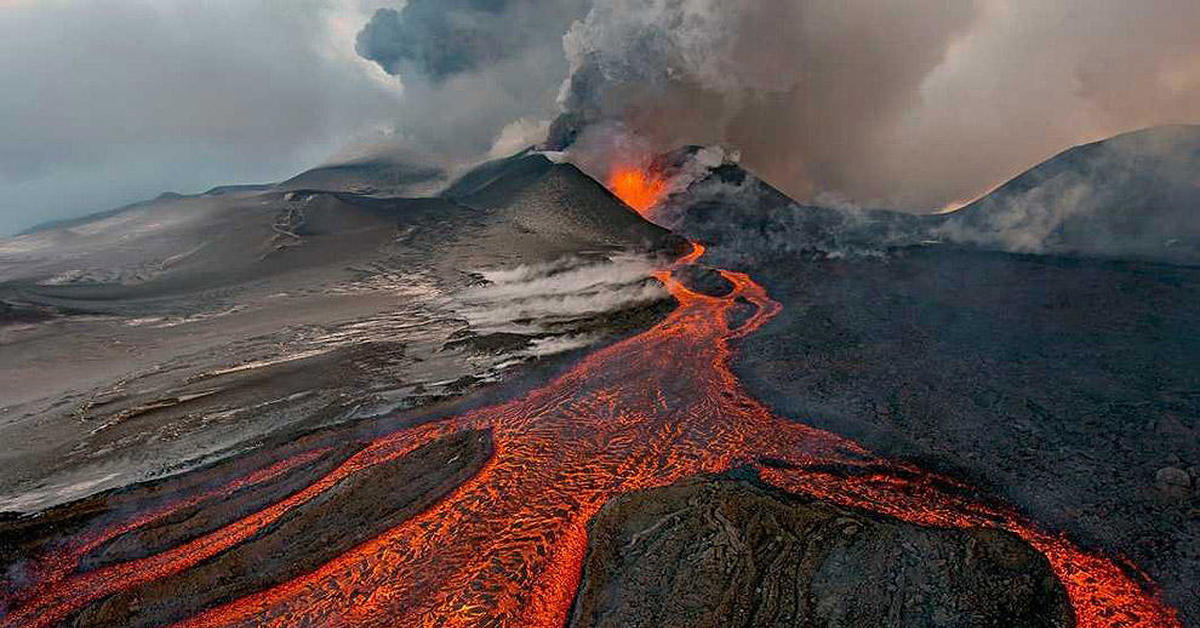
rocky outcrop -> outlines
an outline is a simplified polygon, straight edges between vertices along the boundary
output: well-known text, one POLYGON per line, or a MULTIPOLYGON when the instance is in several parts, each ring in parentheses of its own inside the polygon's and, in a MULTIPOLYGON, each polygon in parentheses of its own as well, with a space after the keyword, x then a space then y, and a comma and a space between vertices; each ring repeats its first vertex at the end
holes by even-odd
POLYGON ((746 477, 693 478, 668 487, 627 494, 607 504, 589 525, 590 544, 569 625, 575 627, 610 626, 1073 626, 1075 622, 1065 591, 1044 557, 1014 535, 996 530, 927 528, 786 494, 746 477))
POLYGON ((687 265, 677 269, 672 273, 673 277, 691 291, 714 297, 722 297, 731 293, 735 286, 718 271, 710 267, 699 265, 687 265))

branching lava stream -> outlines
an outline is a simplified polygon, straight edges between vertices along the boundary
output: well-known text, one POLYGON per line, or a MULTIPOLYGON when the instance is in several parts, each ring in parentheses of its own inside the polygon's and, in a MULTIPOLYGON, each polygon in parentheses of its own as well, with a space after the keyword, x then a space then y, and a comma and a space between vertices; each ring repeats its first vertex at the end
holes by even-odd
MULTIPOLYGON (((203 537, 157 555, 86 573, 71 573, 69 568, 50 569, 3 621, 8 627, 57 623, 91 600, 189 567, 246 538, 352 473, 404 454, 438 437, 468 429, 489 429, 495 452, 481 471, 425 511, 301 577, 211 609, 182 623, 188 626, 267 625, 562 626, 578 584, 587 541, 586 523, 606 502, 620 493, 664 485, 701 472, 718 473, 738 465, 756 466, 764 480, 784 489, 930 526, 997 526, 1015 532, 1045 554, 1066 586, 1081 626, 1178 626, 1174 612, 1111 559, 1080 550, 1063 538, 1042 532, 1010 510, 972 497, 972 490, 950 479, 875 456, 850 440, 775 416, 743 390, 730 368, 730 340, 754 331, 781 307, 745 274, 722 272, 736 286, 732 294, 717 298, 688 291, 665 269, 656 274, 680 303, 669 317, 646 332, 593 353, 559 377, 519 399, 384 436, 303 491, 203 537), (758 306, 755 315, 731 331, 725 318, 739 296, 758 306)), ((704 252, 700 245, 674 265, 693 264, 704 252)), ((58 556, 55 565, 68 565, 79 556, 58 556)))

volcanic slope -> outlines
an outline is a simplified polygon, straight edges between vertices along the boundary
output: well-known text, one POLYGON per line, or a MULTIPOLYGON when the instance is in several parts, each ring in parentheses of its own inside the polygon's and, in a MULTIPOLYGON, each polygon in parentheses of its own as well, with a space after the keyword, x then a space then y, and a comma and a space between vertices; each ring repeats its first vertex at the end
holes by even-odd
POLYGON ((441 195, 461 204, 501 218, 503 223, 543 238, 542 247, 560 248, 563 241, 577 248, 604 246, 634 246, 645 249, 666 250, 677 255, 687 250, 686 242, 677 236, 666 234, 662 228, 645 220, 632 211, 611 211, 612 207, 625 205, 606 188, 570 164, 553 162, 542 154, 527 152, 511 157, 487 163, 463 177, 441 195))
POLYGON ((847 204, 823 207, 799 203, 726 158, 719 149, 690 146, 659 156, 648 169, 664 182, 669 194, 647 212, 660 223, 714 245, 712 255, 762 256, 785 251, 813 255, 857 255, 878 253, 887 248, 938 242, 985 250, 1112 259, 1131 259, 1181 264, 1200 264, 1200 125, 1177 125, 1151 128, 1072 148, 1037 165, 966 206, 950 213, 922 214, 862 208, 847 204))
MULTIPOLYGON (((1134 238, 1132 252, 1099 239, 1068 254, 1013 253, 988 249, 1003 242, 964 246, 927 243, 947 217, 887 218, 881 228, 856 227, 854 246, 812 228, 809 209, 760 191, 762 184, 730 163, 709 175, 705 171, 650 212, 671 214, 681 233, 710 246, 707 257, 749 272, 784 306, 779 316, 742 342, 733 367, 752 394, 783 414, 855 439, 875 450, 970 480, 1039 520, 1094 547, 1125 556, 1148 573, 1192 625, 1200 622, 1200 551, 1200 493, 1196 474, 1200 448, 1200 268, 1147 261, 1175 250, 1159 240, 1134 238), (727 211, 709 201, 715 192, 724 198, 763 199, 727 211), (760 227, 737 234, 736 225, 757 211, 760 227), (810 247, 814 233, 830 245, 810 247), (761 228, 770 238, 755 238, 761 228)), ((1137 218, 1151 234, 1159 214, 1179 218, 1178 235, 1188 237, 1186 186, 1179 184, 1181 168, 1198 162, 1173 156, 1195 136, 1196 127, 1174 127, 1143 132, 1070 151, 1017 180, 1031 182, 1091 171, 1096 190, 1067 222, 1064 233, 1092 219, 1098 225, 1118 225, 1121 181, 1176 181, 1141 205, 1148 213, 1137 218), (1142 160, 1096 158, 1129 143, 1157 145, 1174 147, 1142 160), (1083 168, 1087 164, 1121 164, 1127 171, 1106 188, 1104 171, 1083 168)), ((1008 186, 962 212, 964 217, 1004 211, 1008 186)), ((843 221, 852 224, 865 213, 851 211, 843 221)), ((1057 202, 1046 187, 1044 201, 1057 202)))
POLYGON ((753 173, 730 161, 720 149, 689 146, 660 156, 650 165, 650 170, 664 185, 666 196, 645 212, 655 221, 709 246, 709 258, 716 263, 736 266, 783 253, 809 257, 876 254, 889 247, 916 245, 928 237, 937 219, 895 211, 848 207, 825 207, 798 203, 753 173))
MULTIPOLYGON (((203 465, 274 439, 328 425, 455 403, 494 382, 523 372, 539 358, 589 346, 647 327, 671 309, 671 298, 651 276, 657 252, 678 250, 682 241, 642 219, 578 170, 523 153, 461 203, 449 197, 387 198, 314 189, 219 188, 197 196, 170 196, 0 241, 0 436, 15 444, 0 454, 0 511, 30 512, 95 493, 203 465)), ((337 171, 325 170, 323 181, 337 188, 337 171)))
POLYGON ((1151 128, 1072 148, 1026 171, 980 199, 947 216, 946 223, 936 231, 940 237, 951 241, 1016 252, 1080 255, 1193 264, 1200 264, 1200 125, 1177 125, 1151 128))

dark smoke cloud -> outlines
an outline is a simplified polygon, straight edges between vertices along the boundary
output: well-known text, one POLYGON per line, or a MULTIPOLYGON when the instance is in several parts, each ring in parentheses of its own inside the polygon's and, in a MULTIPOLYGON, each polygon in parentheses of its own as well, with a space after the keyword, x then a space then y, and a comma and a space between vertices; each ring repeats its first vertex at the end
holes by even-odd
POLYGON ((492 63, 505 56, 518 42, 509 41, 503 32, 506 25, 500 18, 508 4, 508 0, 413 0, 401 9, 380 8, 357 36, 356 50, 362 57, 378 63, 383 70, 395 76, 407 68, 420 72, 436 80, 492 63))
POLYGON ((545 139, 545 128, 557 113, 556 96, 569 67, 562 51, 562 37, 572 22, 586 15, 591 0, 413 0, 400 8, 380 7, 356 36, 356 53, 398 78, 404 85, 405 98, 396 111, 394 127, 385 139, 368 150, 375 153, 399 150, 414 154, 426 153, 444 161, 465 162, 481 158, 494 148, 514 152, 545 139))
POLYGON ((975 195, 1068 146, 1147 125, 1200 120, 1200 3, 1181 0, 1152 0, 1142 3, 1107 0, 844 1, 792 0, 596 0, 587 18, 573 25, 564 40, 572 72, 559 97, 563 113, 552 127, 550 144, 573 144, 573 157, 601 177, 609 164, 691 143, 721 144, 741 152, 743 163, 800 200, 847 199, 859 204, 931 210, 975 195))

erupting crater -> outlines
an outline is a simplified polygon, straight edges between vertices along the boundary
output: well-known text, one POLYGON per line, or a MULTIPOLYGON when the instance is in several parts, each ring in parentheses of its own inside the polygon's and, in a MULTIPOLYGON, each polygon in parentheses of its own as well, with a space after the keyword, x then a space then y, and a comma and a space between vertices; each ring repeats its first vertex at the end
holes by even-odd
MULTIPOLYGON (((39 576, 12 599, 4 626, 44 626, 57 623, 109 596, 191 568, 285 521, 292 510, 324 497, 346 478, 406 455, 442 437, 470 430, 490 433, 492 452, 483 467, 426 509, 308 573, 204 611, 181 622, 185 626, 350 625, 562 627, 579 584, 587 543, 587 523, 605 503, 622 493, 666 485, 700 473, 720 473, 742 464, 757 468, 763 479, 779 488, 929 526, 1002 528, 1019 535, 1047 557, 1066 588, 1080 626, 1178 626, 1174 612, 1112 559, 1077 548, 1065 539, 1042 531, 1007 508, 983 500, 958 481, 873 455, 851 440, 776 416, 745 392, 730 368, 731 341, 755 331, 781 308, 747 274, 720 271, 734 289, 718 297, 692 292, 671 274, 702 257, 705 248, 694 244, 690 253, 656 275, 680 303, 677 309, 649 331, 594 352, 558 377, 518 399, 417 426, 379 438, 307 488, 224 527, 151 556, 83 573, 72 569, 98 540, 167 513, 137 515, 120 530, 100 530, 76 548, 43 559, 39 576), (740 324, 732 329, 727 319, 737 310, 740 324)), ((642 212, 663 184, 635 174, 616 175, 613 189, 642 212)))

